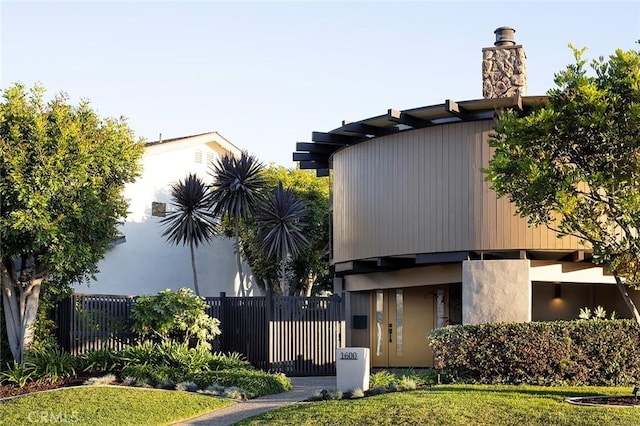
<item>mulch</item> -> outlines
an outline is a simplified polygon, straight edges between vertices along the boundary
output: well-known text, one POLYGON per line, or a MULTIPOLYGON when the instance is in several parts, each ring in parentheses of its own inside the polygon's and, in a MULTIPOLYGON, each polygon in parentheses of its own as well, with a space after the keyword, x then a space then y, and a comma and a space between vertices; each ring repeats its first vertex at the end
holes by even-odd
POLYGON ((94 374, 83 374, 73 377, 59 380, 51 383, 42 381, 32 382, 27 383, 24 387, 19 387, 14 384, 10 384, 0 385, 0 399, 22 395, 30 393, 67 387, 70 387, 83 385, 86 380, 92 377, 98 377, 105 374, 103 373, 98 374, 92 373, 94 374))
POLYGON ((640 406, 640 400, 635 396, 601 396, 587 397, 573 398, 571 402, 575 404, 582 405, 595 405, 599 406, 620 407, 629 407, 640 406))

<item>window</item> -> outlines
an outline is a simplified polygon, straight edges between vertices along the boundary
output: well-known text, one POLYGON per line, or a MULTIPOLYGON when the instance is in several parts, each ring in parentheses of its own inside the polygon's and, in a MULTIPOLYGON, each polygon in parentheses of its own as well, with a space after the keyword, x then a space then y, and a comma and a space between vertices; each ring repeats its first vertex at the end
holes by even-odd
POLYGON ((166 203, 156 202, 152 202, 152 207, 151 212, 152 216, 161 217, 165 217, 166 215, 166 203))
POLYGON ((200 150, 196 150, 195 153, 195 162, 198 163, 202 163, 202 151, 200 150))

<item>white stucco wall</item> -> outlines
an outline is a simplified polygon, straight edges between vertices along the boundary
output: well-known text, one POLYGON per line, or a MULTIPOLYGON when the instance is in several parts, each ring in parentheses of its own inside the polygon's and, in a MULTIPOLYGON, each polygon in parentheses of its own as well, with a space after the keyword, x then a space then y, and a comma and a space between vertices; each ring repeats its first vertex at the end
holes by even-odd
POLYGON ((494 322, 524 322, 531 321, 531 286, 529 276, 529 260, 479 260, 477 261, 464 261, 462 266, 463 270, 462 293, 462 314, 463 324, 494 322))
MULTIPOLYGON (((126 238, 126 242, 113 247, 99 264, 100 271, 95 282, 76 286, 76 292, 102 294, 154 294, 166 288, 193 287, 189 246, 171 246, 161 235, 161 218, 151 215, 152 202, 167 202, 167 211, 171 211, 170 200, 170 186, 191 172, 196 173, 206 182, 210 182, 207 159, 217 158, 223 150, 216 140, 229 143, 216 133, 178 140, 147 147, 144 154, 142 176, 134 183, 126 187, 125 196, 129 201, 129 214, 121 228, 121 232, 126 238), (202 163, 196 163, 196 150, 201 152, 202 163)), ((217 296, 223 291, 230 295, 240 295, 239 284, 233 247, 233 241, 225 238, 219 238, 209 244, 201 245, 196 251, 196 265, 201 296, 217 296)), ((245 265, 244 272, 250 276, 250 269, 245 265)))

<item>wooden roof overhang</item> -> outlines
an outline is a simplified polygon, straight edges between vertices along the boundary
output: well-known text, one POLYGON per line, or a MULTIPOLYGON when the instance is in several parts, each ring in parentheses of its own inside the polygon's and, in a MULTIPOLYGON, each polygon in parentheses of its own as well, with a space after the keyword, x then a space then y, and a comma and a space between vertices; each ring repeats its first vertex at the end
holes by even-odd
POLYGON ((343 121, 342 126, 328 132, 312 132, 312 142, 297 142, 296 150, 293 154, 293 160, 299 162, 300 168, 316 170, 317 176, 328 176, 332 165, 332 157, 335 152, 346 147, 367 141, 377 137, 426 127, 459 122, 490 119, 503 110, 510 109, 525 111, 538 104, 543 104, 548 100, 546 96, 515 96, 502 98, 459 101, 447 100, 442 104, 428 106, 399 111, 394 109, 389 109, 386 114, 354 122, 343 121))
POLYGON ((365 259, 336 263, 332 266, 336 276, 341 276, 366 273, 383 272, 409 268, 457 263, 467 260, 497 260, 512 259, 547 260, 573 262, 592 262, 592 250, 568 250, 556 251, 534 250, 497 250, 495 251, 465 251, 430 253, 423 253, 401 256, 389 256, 365 259))

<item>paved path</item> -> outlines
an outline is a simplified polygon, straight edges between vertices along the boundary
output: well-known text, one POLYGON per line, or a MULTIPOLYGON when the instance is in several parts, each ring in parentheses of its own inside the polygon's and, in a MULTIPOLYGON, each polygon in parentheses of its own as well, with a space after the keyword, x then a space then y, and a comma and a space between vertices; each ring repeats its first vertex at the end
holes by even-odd
POLYGON ((240 402, 228 407, 214 411, 187 421, 174 424, 174 426, 187 426, 191 425, 198 426, 224 426, 231 425, 242 420, 274 409, 283 406, 306 400, 308 398, 314 395, 315 392, 324 389, 336 389, 336 376, 330 376, 328 377, 294 377, 290 379, 292 383, 293 387, 291 391, 279 394, 266 396, 246 401, 240 402))

